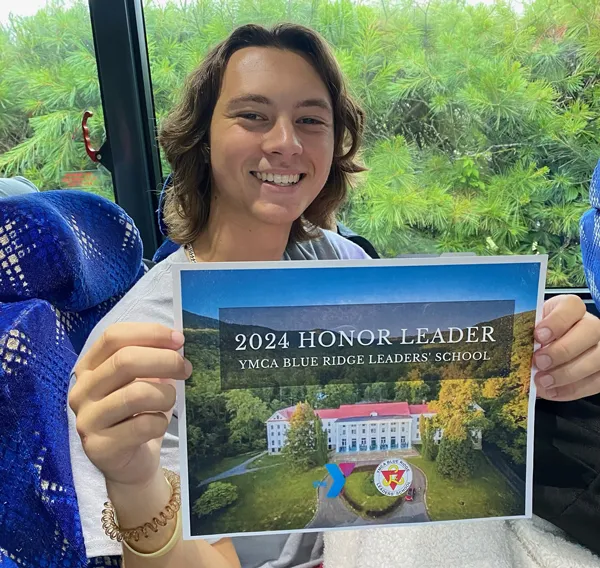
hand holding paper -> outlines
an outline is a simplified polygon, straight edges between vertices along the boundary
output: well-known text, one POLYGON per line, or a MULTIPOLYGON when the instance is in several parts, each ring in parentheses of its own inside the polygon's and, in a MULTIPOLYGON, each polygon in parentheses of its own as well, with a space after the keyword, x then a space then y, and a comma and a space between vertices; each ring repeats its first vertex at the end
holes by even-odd
POLYGON ((535 378, 539 396, 550 400, 561 401, 574 400, 596 394, 600 391, 600 320, 587 312, 584 303, 579 297, 572 295, 561 295, 548 300, 544 305, 543 320, 537 325, 535 337, 543 347, 535 353, 534 362, 538 369, 535 378))
POLYGON ((110 326, 74 368, 77 381, 69 396, 69 403, 77 418, 77 428, 85 452, 90 460, 104 475, 107 481, 132 487, 147 485, 158 470, 161 443, 169 422, 175 401, 174 379, 185 379, 191 375, 191 367, 177 351, 184 343, 183 335, 159 324, 121 323, 110 326))

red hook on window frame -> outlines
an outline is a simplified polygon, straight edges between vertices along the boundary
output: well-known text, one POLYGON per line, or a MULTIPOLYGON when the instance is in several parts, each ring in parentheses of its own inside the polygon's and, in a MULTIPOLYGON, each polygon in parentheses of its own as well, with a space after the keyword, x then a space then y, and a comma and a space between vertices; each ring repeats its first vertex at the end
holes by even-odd
POLYGON ((87 154, 93 162, 100 163, 101 154, 99 153, 100 152, 92 148, 91 143, 89 129, 87 125, 88 119, 93 116, 93 112, 86 110, 84 113, 82 121, 82 129, 85 148, 87 154))

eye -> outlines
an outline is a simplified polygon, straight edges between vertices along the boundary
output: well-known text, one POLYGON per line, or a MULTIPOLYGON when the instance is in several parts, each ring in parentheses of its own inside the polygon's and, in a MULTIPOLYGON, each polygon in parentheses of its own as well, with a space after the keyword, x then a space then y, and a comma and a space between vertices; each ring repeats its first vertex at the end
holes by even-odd
POLYGON ((262 117, 256 113, 243 113, 237 116, 239 116, 239 117, 247 120, 254 121, 262 119, 262 117))
POLYGON ((305 117, 305 118, 300 119, 300 122, 304 124, 311 125, 324 125, 325 123, 321 120, 314 118, 309 117, 305 117))

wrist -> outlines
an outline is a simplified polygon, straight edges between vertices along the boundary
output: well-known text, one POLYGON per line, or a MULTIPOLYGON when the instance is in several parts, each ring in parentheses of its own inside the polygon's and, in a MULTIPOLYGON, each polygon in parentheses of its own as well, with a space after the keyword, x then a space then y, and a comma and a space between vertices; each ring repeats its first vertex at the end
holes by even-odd
MULTIPOLYGON (((175 493, 175 488, 170 485, 162 469, 158 469, 155 475, 144 485, 127 485, 107 481, 106 485, 111 507, 115 510, 113 518, 118 525, 117 530, 122 534, 116 540, 123 539, 129 546, 141 553, 149 553, 157 551, 167 544, 173 535, 177 522, 177 511, 180 501, 179 490, 175 493), (177 502, 177 507, 172 506, 177 502)), ((176 486, 179 487, 178 477, 171 473, 166 473, 176 480, 176 486)), ((103 512, 103 524, 106 517, 103 512)))
POLYGON ((159 467, 155 474, 143 485, 122 484, 109 481, 106 482, 108 496, 115 510, 120 526, 124 528, 136 527, 149 521, 160 513, 168 503, 172 492, 166 480, 163 470, 159 467))

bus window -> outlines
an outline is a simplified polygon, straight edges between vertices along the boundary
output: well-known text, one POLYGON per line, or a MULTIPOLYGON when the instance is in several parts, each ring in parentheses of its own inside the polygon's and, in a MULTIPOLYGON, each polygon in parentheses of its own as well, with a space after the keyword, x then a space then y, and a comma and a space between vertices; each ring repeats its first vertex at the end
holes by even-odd
POLYGON ((98 149, 105 140, 104 124, 89 10, 86 2, 44 4, 43 0, 25 3, 15 0, 3 0, 0 14, 0 177, 24 176, 41 190, 66 189, 78 189, 93 192, 114 201, 114 194, 110 172, 89 158, 84 147, 81 123, 85 110, 94 112, 88 123, 92 145, 98 149))
POLYGON ((577 222, 588 206, 587 195, 592 172, 600 154, 600 104, 597 59, 600 33, 585 23, 594 20, 595 1, 583 1, 574 10, 569 0, 533 0, 511 4, 468 2, 358 2, 338 0, 272 2, 248 0, 236 2, 207 1, 178 3, 165 0, 147 4, 144 9, 157 117, 159 122, 172 105, 185 75, 199 63, 208 50, 240 24, 250 22, 267 25, 282 21, 303 22, 328 38, 358 100, 368 113, 363 159, 370 170, 361 176, 339 221, 373 242, 382 256, 392 257, 409 253, 472 252, 482 255, 549 253, 548 287, 584 287, 577 222))

